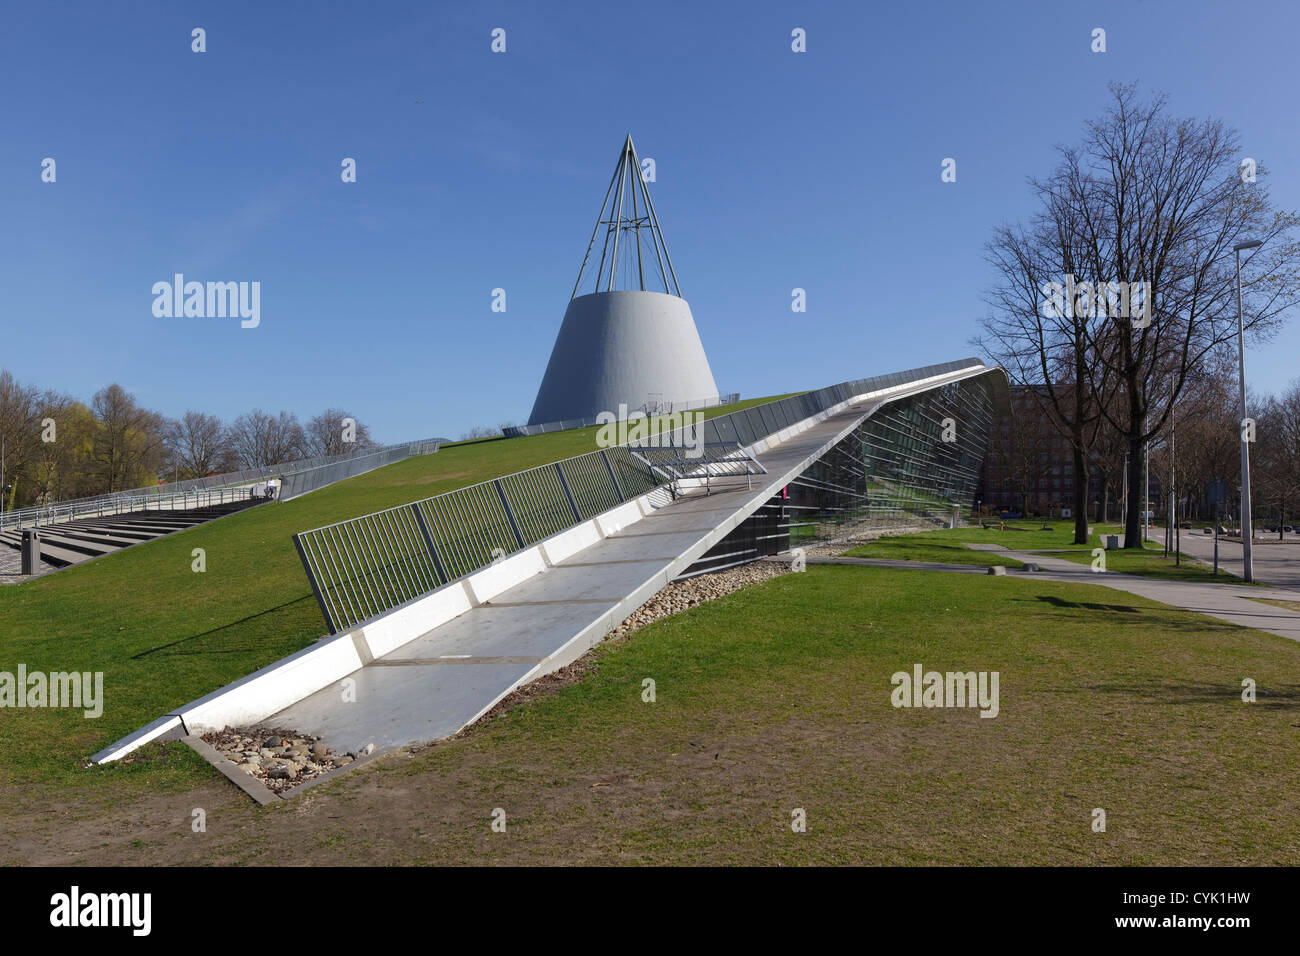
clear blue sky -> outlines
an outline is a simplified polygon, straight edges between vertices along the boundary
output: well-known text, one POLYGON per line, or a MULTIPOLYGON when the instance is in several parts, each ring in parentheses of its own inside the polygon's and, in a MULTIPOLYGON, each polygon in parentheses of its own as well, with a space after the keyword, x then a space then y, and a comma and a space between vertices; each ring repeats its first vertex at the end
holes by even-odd
MULTIPOLYGON (((255 406, 308 416, 330 405, 350 409, 387 442, 527 418, 624 134, 658 164, 652 197, 720 388, 756 397, 966 356, 991 276, 981 249, 998 222, 1025 217, 1032 207, 1025 177, 1050 171, 1053 143, 1078 141, 1083 121, 1106 107, 1108 81, 1134 81, 1169 94, 1174 113, 1219 116, 1241 132, 1247 153, 1268 167, 1275 202, 1300 209, 1297 41, 1300 5, 1293 3, 747 3, 144 3, 8 4, 0 24, 0 363, 22 380, 85 398, 115 380, 149 406, 173 417, 192 407, 230 418, 255 406), (154 318, 151 286, 179 272, 194 280, 261 282, 261 327, 243 330, 235 319, 154 318), (507 29, 507 53, 489 52, 492 28, 507 29), (1089 52, 1092 28, 1107 29, 1107 53, 1089 52), (808 312, 790 312, 790 290, 807 289, 808 312), (958 160, 957 183, 940 182, 942 158, 958 160), (191 53, 190 30, 207 29, 207 53, 191 53), (340 182, 342 158, 357 159, 358 182, 340 182), (806 29, 808 53, 790 52, 792 28, 806 29), (57 183, 40 182, 42 158, 57 160, 57 183), (490 311, 492 288, 507 289, 507 312, 490 311)), ((1251 388, 1277 391, 1300 372, 1300 316, 1278 340, 1247 355, 1251 388)))

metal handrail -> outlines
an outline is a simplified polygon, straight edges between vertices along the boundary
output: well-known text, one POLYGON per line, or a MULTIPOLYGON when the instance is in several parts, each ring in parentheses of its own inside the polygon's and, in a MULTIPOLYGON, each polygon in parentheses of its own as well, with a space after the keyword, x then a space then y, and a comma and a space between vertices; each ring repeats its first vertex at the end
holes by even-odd
POLYGON ((709 489, 710 470, 724 466, 748 469, 761 466, 745 449, 759 440, 861 394, 966 369, 983 363, 972 359, 843 383, 712 418, 699 425, 649 436, 633 444, 600 450, 480 483, 408 504, 299 533, 293 537, 306 574, 331 634, 364 623, 496 561, 642 494, 664 491, 675 496, 681 479, 693 476, 688 469, 673 475, 656 465, 681 460, 683 449, 692 449, 688 460, 709 489), (709 448, 730 450, 711 459, 709 448))
POLYGON ((355 450, 340 454, 278 463, 274 465, 159 485, 126 490, 9 511, 0 511, 0 531, 62 523, 91 515, 100 516, 145 509, 151 506, 175 510, 199 506, 188 503, 191 495, 196 502, 200 493, 214 489, 238 487, 274 478, 283 478, 340 463, 347 463, 378 455, 392 455, 374 468, 408 457, 437 452, 441 439, 425 439, 413 442, 400 443, 370 450, 355 450))
POLYGON ((662 488, 663 482, 624 445, 528 469, 392 508, 299 533, 293 537, 303 566, 331 634, 362 623, 627 501, 662 488))

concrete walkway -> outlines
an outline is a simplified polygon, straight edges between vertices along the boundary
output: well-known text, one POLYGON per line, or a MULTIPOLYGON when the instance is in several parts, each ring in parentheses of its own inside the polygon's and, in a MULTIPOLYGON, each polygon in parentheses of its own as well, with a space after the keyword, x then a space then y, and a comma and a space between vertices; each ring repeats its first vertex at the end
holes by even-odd
POLYGON ((333 684, 265 719, 264 724, 321 736, 335 750, 357 750, 373 742, 381 750, 446 738, 476 720, 517 687, 574 661, 771 497, 878 407, 878 402, 864 401, 820 422, 758 455, 768 474, 712 480, 712 493, 692 492, 484 602, 352 673, 356 700, 345 703, 341 686, 333 684))
POLYGON ((0 586, 10 584, 20 584, 46 573, 56 570, 55 566, 42 562, 38 565, 36 574, 24 576, 21 572, 21 552, 0 544, 0 586))
MULTIPOLYGON (((1287 535, 1280 543, 1275 535, 1270 536, 1256 535, 1253 550, 1253 569, 1255 580, 1279 587, 1300 588, 1300 540, 1294 535, 1287 535)), ((1181 534, 1180 550, 1186 555, 1190 555, 1212 566, 1214 549, 1214 536, 1185 530, 1181 534)), ((1240 578, 1243 573, 1242 545, 1239 540, 1231 541, 1219 538, 1219 569, 1240 578)), ((1164 546, 1164 530, 1152 528, 1150 539, 1164 546)))
MULTIPOLYGON (((1022 562, 1038 564, 1040 572, 1007 567, 1008 576, 1101 586, 1127 592, 1168 605, 1203 614, 1231 623, 1260 630, 1300 642, 1300 612, 1261 603, 1249 598, 1262 598, 1300 603, 1300 589, 1270 588, 1241 585, 1168 581, 1115 572, 1093 572, 1089 566, 1033 552, 1010 550, 998 545, 966 545, 981 551, 995 551, 1022 562)), ((888 559, 846 558, 823 558, 808 556, 807 563, 847 564, 961 572, 987 575, 987 568, 979 566, 911 562, 888 559)))

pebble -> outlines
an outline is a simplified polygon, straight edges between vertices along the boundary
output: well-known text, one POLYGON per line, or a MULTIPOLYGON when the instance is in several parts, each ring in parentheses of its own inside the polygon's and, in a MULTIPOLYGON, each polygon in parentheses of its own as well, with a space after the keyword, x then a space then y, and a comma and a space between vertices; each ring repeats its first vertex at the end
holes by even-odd
MULTIPOLYGON (((282 792, 334 769, 354 762, 356 753, 345 754, 334 752, 320 738, 274 728, 258 728, 250 730, 227 729, 223 731, 204 734, 202 738, 244 772, 261 780, 273 791, 282 792)), ((375 749, 372 743, 367 753, 375 749)))
POLYGON ((660 591, 610 633, 610 639, 616 639, 658 620, 687 610, 698 605, 723 597, 751 584, 759 583, 784 574, 792 573, 788 565, 775 562, 754 562, 740 567, 672 582, 660 591))

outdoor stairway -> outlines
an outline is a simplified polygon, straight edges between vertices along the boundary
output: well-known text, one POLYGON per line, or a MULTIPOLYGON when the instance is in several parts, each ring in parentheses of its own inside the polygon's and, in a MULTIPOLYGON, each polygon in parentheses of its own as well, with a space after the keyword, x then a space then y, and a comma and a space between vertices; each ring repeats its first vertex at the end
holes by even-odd
MULTIPOLYGON (((249 498, 222 504, 185 510, 148 510, 80 519, 65 523, 35 528, 41 539, 41 554, 44 561, 59 568, 83 562, 124 548, 196 526, 261 503, 267 499, 249 498)), ((22 530, 0 531, 0 545, 21 549, 22 530)))

